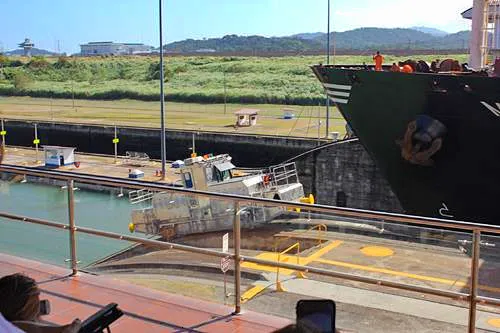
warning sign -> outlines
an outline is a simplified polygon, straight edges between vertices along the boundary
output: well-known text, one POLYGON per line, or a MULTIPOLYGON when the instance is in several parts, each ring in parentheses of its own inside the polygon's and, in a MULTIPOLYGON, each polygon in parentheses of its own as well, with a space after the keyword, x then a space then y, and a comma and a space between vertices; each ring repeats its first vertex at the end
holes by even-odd
POLYGON ((223 257, 225 258, 221 258, 220 267, 222 272, 225 273, 229 270, 231 261, 230 257, 223 257))

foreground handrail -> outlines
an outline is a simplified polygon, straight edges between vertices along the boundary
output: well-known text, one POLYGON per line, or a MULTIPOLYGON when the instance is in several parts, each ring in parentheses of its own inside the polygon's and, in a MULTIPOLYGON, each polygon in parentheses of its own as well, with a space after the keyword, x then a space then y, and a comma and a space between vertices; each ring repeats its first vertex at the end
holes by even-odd
POLYGON ((0 172, 55 179, 64 181, 73 180, 76 182, 122 188, 140 189, 147 188, 159 191, 171 192, 180 194, 201 196, 216 199, 244 203, 250 203, 283 207, 290 208, 300 208, 306 210, 333 214, 344 217, 357 218, 365 218, 387 222, 408 223, 419 225, 455 229, 466 231, 478 231, 492 233, 500 235, 500 226, 474 223, 473 222, 450 220, 401 214, 340 207, 336 207, 316 204, 312 205, 305 203, 285 201, 222 193, 210 192, 174 187, 159 183, 147 181, 124 179, 116 177, 100 176, 63 171, 45 170, 35 168, 1 164, 0 168, 0 172))
POLYGON ((240 266, 242 261, 246 261, 279 268, 286 268, 300 272, 308 272, 326 276, 371 284, 465 301, 469 301, 468 332, 475 332, 477 303, 500 306, 500 300, 496 299, 478 296, 478 279, 481 232, 500 234, 500 226, 480 224, 461 221, 454 221, 381 212, 307 204, 229 194, 207 192, 173 187, 162 184, 133 180, 126 180, 117 178, 30 168, 6 165, 1 165, 0 171, 20 175, 55 179, 67 182, 68 194, 68 225, 42 219, 1 212, 0 217, 57 228, 69 230, 71 266, 74 275, 78 272, 75 235, 76 231, 102 237, 128 241, 163 248, 175 249, 217 257, 230 257, 234 261, 235 293, 235 314, 240 312, 241 291, 240 266), (240 213, 246 208, 240 209, 243 203, 249 203, 291 208, 300 208, 311 211, 327 212, 346 217, 368 218, 383 221, 411 223, 416 225, 433 226, 456 229, 473 233, 473 250, 471 264, 471 272, 470 293, 457 292, 412 285, 346 273, 336 272, 314 267, 289 264, 240 255, 240 213), (137 189, 146 188, 166 192, 180 193, 191 196, 201 196, 223 200, 232 201, 234 214, 233 229, 234 250, 233 254, 167 242, 130 236, 89 228, 74 226, 74 204, 73 187, 75 182, 94 184, 113 187, 137 189))
MULTIPOLYGON (((267 260, 249 256, 240 255, 240 260, 246 262, 303 272, 338 278, 375 285, 389 287, 408 291, 417 292, 464 301, 470 301, 470 294, 461 292, 444 290, 400 283, 382 279, 378 279, 352 274, 332 271, 325 269, 282 262, 267 260)), ((174 249, 211 256, 222 258, 229 257, 235 259, 234 253, 228 253, 169 242, 132 236, 106 231, 99 230, 91 228, 75 226, 74 231, 101 237, 131 242, 158 247, 164 249, 174 249)), ((17 221, 43 225, 61 229, 69 229, 68 225, 55 222, 43 219, 34 218, 2 212, 0 212, 0 217, 17 221)), ((478 296, 477 301, 482 304, 487 304, 496 306, 500 306, 500 300, 491 298, 478 296)))

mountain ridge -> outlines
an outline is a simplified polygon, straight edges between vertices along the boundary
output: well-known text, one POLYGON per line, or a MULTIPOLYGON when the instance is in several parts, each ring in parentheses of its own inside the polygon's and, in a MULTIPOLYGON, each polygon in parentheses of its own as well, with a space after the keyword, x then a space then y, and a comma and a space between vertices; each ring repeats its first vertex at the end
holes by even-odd
MULTIPOLYGON (((441 30, 427 27, 397 28, 387 28, 365 27, 341 32, 331 32, 331 47, 339 50, 354 51, 373 50, 377 49, 382 51, 393 50, 464 50, 469 46, 470 31, 462 31, 454 33, 447 33, 441 30)), ((279 37, 265 37, 256 35, 240 36, 231 33, 220 38, 188 39, 172 42, 164 45, 164 49, 170 53, 232 53, 239 52, 251 54, 262 53, 281 53, 321 52, 325 50, 327 42, 327 34, 322 32, 311 32, 279 37)), ((33 56, 57 56, 57 53, 42 49, 33 48, 31 52, 33 56)), ((7 56, 17 56, 25 54, 22 48, 4 52, 7 56)))
MULTIPOLYGON (((419 30, 407 28, 384 28, 366 27, 340 32, 331 32, 331 43, 338 49, 352 50, 369 49, 391 50, 398 49, 434 49, 438 50, 447 49, 465 49, 468 45, 470 34, 469 30, 450 34, 433 28, 417 27, 419 30), (447 34, 438 37, 438 32, 447 34), (423 32, 424 28, 430 32, 423 32)), ((166 51, 176 53, 200 52, 209 50, 216 53, 229 52, 304 52, 325 50, 328 34, 320 32, 313 33, 302 33, 289 36, 277 37, 265 37, 256 35, 240 36, 234 34, 226 35, 221 38, 195 39, 188 39, 165 44, 166 51)))
POLYGON ((420 31, 426 33, 428 33, 434 36, 441 37, 448 35, 449 33, 445 31, 438 29, 429 27, 421 26, 414 26, 409 28, 415 30, 420 31))
MULTIPOLYGON (((43 49, 36 48, 32 48, 31 53, 32 56, 55 56, 60 55, 54 52, 43 49)), ((4 52, 3 54, 7 56, 20 56, 24 55, 24 50, 22 49, 14 49, 16 50, 12 50, 4 52)))

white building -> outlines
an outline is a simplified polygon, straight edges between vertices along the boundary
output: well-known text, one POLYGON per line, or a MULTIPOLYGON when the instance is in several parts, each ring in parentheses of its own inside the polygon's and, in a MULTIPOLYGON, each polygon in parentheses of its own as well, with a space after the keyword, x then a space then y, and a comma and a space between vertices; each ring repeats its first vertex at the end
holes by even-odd
POLYGON ((463 18, 472 20, 472 26, 470 46, 471 51, 470 54, 469 65, 474 68, 480 68, 487 64, 488 55, 492 55, 494 59, 500 56, 500 0, 473 0, 473 7, 461 13, 463 18))
POLYGON ((150 53, 153 49, 153 47, 140 43, 117 43, 110 41, 103 42, 90 42, 86 44, 81 44, 81 56, 116 55, 131 55, 141 53, 150 53))
POLYGON ((50 146, 43 146, 45 154, 45 166, 53 167, 57 167, 61 166, 74 164, 75 160, 74 150, 77 148, 72 147, 50 146))

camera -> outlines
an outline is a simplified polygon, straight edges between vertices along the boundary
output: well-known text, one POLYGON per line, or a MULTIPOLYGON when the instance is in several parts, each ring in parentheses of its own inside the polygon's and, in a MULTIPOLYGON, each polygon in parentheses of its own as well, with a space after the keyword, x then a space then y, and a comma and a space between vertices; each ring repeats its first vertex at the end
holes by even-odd
POLYGON ((40 303, 40 307, 39 311, 40 315, 49 315, 51 310, 50 304, 49 300, 41 300, 40 303))

